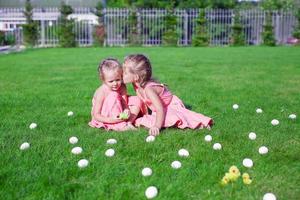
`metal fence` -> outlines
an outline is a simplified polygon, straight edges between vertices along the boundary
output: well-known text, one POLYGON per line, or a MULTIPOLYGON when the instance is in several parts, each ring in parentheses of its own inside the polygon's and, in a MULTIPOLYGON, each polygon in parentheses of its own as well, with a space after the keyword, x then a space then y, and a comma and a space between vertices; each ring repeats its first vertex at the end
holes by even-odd
MULTIPOLYGON (((164 32, 166 28, 165 18, 167 11, 163 9, 140 9, 135 11, 137 23, 135 24, 137 31, 137 38, 140 45, 149 46, 161 45, 164 32)), ((130 21, 130 16, 133 12, 129 9, 103 9, 103 20, 105 28, 105 37, 104 44, 108 46, 123 46, 130 44, 130 36, 133 24, 130 21)), ((211 46, 222 46, 230 44, 232 31, 232 27, 234 23, 234 11, 229 9, 225 10, 217 9, 205 9, 205 15, 207 22, 207 29, 211 46)), ((58 8, 34 8, 33 19, 38 22, 39 28, 39 35, 38 46, 46 47, 58 45, 58 29, 60 12, 58 8)), ((76 37, 76 41, 79 46, 89 46, 93 45, 94 41, 93 35, 94 29, 98 22, 94 8, 75 8, 71 18, 75 19, 75 25, 74 30, 76 37)), ((258 45, 262 43, 262 32, 266 17, 266 12, 260 9, 240 10, 240 20, 243 27, 243 33, 245 38, 246 44, 253 45, 258 45)), ((196 20, 199 14, 200 9, 177 9, 174 13, 177 19, 177 25, 176 30, 178 34, 178 46, 188 46, 192 44, 192 40, 197 27, 196 20)), ((0 30, 4 31, 7 35, 15 35, 16 44, 22 44, 23 40, 22 28, 18 25, 26 23, 23 13, 24 9, 8 8, 0 8, 0 30)), ((272 21, 274 28, 274 34, 278 44, 286 44, 288 39, 292 36, 293 29, 296 25, 297 21, 293 10, 281 10, 272 12, 272 21)))

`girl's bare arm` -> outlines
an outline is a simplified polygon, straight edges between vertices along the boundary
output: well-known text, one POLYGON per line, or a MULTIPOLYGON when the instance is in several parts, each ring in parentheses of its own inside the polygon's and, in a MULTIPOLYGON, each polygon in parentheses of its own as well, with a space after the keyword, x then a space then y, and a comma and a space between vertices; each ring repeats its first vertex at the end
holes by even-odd
POLYGON ((158 135, 159 133, 159 131, 163 125, 164 120, 165 118, 165 114, 162 102, 158 94, 160 93, 152 87, 146 87, 145 89, 145 93, 146 95, 152 103, 156 111, 156 118, 154 127, 150 128, 149 133, 151 135, 158 135))
POLYGON ((95 100, 95 104, 93 109, 93 113, 92 114, 94 119, 100 122, 107 123, 117 123, 123 121, 123 120, 115 118, 102 116, 100 112, 102 108, 103 103, 105 98, 105 95, 103 91, 102 91, 100 87, 96 92, 94 96, 95 100))

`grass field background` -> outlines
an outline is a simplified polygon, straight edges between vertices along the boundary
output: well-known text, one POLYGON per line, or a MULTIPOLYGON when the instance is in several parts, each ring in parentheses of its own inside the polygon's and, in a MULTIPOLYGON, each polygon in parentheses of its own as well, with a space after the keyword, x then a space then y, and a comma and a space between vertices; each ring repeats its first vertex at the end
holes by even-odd
MULTIPOLYGON (((147 187, 153 185, 160 189, 156 200, 198 199, 261 199, 265 193, 272 192, 280 199, 295 200, 300 198, 300 140, 299 117, 295 120, 287 119, 290 113, 300 114, 300 48, 292 47, 245 47, 243 48, 109 48, 37 49, 9 55, 0 55, 0 199, 119 199, 126 200, 145 199, 144 193, 147 187), (215 123, 211 131, 205 130, 189 130, 167 129, 152 143, 146 143, 147 130, 142 128, 135 132, 131 131, 119 133, 90 128, 87 124, 90 119, 91 100, 94 91, 100 84, 97 73, 97 65, 101 59, 109 57, 119 58, 122 63, 124 56, 133 53, 143 53, 150 57, 153 67, 154 77, 167 84, 171 91, 182 99, 189 108, 213 118, 215 123), (218 184, 231 165, 235 165, 243 172, 248 172, 253 179, 253 183, 248 186, 243 184, 241 178, 235 183, 223 187, 218 184), (86 169, 78 169, 77 162, 83 158, 89 159, 90 164, 86 169), (242 160, 247 157, 253 160, 254 166, 249 170, 242 166, 242 160), (141 170, 147 166, 152 168, 154 174, 150 177, 142 177, 141 170), (116 155, 110 159, 104 156, 105 150, 112 147, 116 150, 116 155), (185 148, 191 153, 188 158, 178 157, 177 150, 185 148), (176 171, 169 166, 174 159, 182 162, 182 168, 176 171), (75 146, 81 146, 84 152, 79 155, 71 155, 71 149, 75 146), (269 153, 263 156, 258 153, 258 148, 263 145, 269 147, 269 153), (78 145, 70 145, 68 139, 72 136, 76 136, 80 139, 78 145), (25 151, 20 151, 19 146, 26 141, 31 144, 31 148, 25 151), (222 151, 214 151, 211 146, 216 142, 222 143, 222 151), (118 144, 108 146, 105 141, 110 138, 118 139, 118 144), (256 132, 257 138, 254 142, 248 139, 249 132, 256 132), (211 134, 214 140, 210 143, 204 142, 205 134, 211 134), (270 124, 272 119, 278 119, 281 123, 275 127, 270 124), (36 121, 38 127, 30 131, 29 124, 36 121), (235 102, 241 107, 235 111, 231 108, 235 102), (259 106, 264 112, 258 115, 255 111, 259 106), (67 117, 68 111, 74 111, 74 117, 67 117)), ((128 93, 134 94, 131 86, 128 93)))

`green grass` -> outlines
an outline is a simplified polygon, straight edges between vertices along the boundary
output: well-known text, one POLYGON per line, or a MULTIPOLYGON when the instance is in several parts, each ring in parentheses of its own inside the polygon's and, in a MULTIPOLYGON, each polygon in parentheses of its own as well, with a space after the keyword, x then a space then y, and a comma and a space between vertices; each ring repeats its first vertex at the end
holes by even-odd
MULTIPOLYGON (((145 199, 144 192, 148 186, 154 185, 160 189, 157 199, 163 200, 190 199, 248 199, 261 199, 265 193, 272 192, 280 199, 299 199, 300 195, 300 141, 299 118, 293 121, 287 118, 289 114, 296 113, 300 118, 300 48, 288 47, 251 47, 247 48, 104 48, 44 49, 30 50, 20 53, 0 56, 0 199, 131 199, 145 199), (165 129, 154 143, 144 143, 148 131, 142 128, 135 132, 107 132, 101 129, 90 128, 87 124, 90 118, 91 99, 94 91, 100 83, 97 77, 97 65, 101 59, 108 57, 116 57, 123 61, 123 57, 131 53, 144 53, 149 56, 152 62, 155 77, 165 84, 193 110, 214 118, 215 125, 211 131, 203 130, 189 130, 165 129), (249 186, 243 185, 241 180, 222 188, 219 182, 231 165, 237 165, 242 172, 248 172, 253 179, 253 183, 249 186), (68 143, 68 138, 73 135, 79 138, 78 146, 83 147, 83 154, 75 156, 71 154, 72 145, 68 143), (105 143, 108 138, 116 138, 119 142, 113 146, 117 155, 110 159, 104 156, 105 150, 111 147, 105 143), (220 142, 223 146, 222 151, 214 151, 211 143, 204 142, 205 134, 211 134, 214 142, 220 142), (248 156, 254 161, 254 168, 248 169, 242 166, 242 160, 248 156), (154 174, 150 177, 141 177, 141 170, 147 166, 152 167, 154 174), (79 169, 76 162, 83 158, 89 159, 90 164, 86 169, 79 169), (187 158, 180 158, 176 152, 181 148, 187 148, 191 155, 187 158), (170 167, 172 160, 180 160, 184 166, 176 171, 170 167), (266 145, 269 149, 269 154, 262 156, 257 152, 260 145, 266 145), (26 151, 20 151, 19 147, 25 140, 31 144, 31 148, 26 151), (257 139, 251 142, 247 135, 252 131, 257 132, 257 139), (273 127, 269 122, 276 117, 280 122, 279 126, 273 127), (31 122, 36 122, 39 126, 32 131, 28 127, 31 122), (235 102, 241 107, 236 112, 231 108, 235 102), (265 111, 261 114, 255 113, 256 107, 260 107, 265 111), (68 110, 76 114, 72 117, 67 117, 68 110)), ((128 92, 133 94, 132 86, 128 92)))

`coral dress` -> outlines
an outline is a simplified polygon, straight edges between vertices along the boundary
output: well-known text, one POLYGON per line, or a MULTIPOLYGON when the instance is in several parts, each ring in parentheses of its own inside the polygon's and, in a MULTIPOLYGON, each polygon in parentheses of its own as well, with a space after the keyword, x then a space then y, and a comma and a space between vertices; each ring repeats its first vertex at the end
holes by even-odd
MULTIPOLYGON (((116 118, 122 112, 123 112, 124 108, 122 107, 122 97, 118 91, 111 91, 107 86, 103 85, 104 86, 103 88, 105 93, 108 94, 105 98, 100 113, 103 116, 116 118)), ((93 114, 95 103, 95 97, 93 97, 92 104, 92 109, 91 111, 92 119, 89 123, 89 126, 96 128, 103 128, 107 130, 111 130, 120 131, 124 130, 127 124, 127 122, 121 122, 112 124, 100 122, 96 120, 93 118, 93 114)), ((141 105, 141 100, 136 96, 129 96, 125 99, 123 99, 128 106, 136 106, 140 107, 141 105)))
MULTIPOLYGON (((165 120, 162 127, 175 127, 183 129, 186 128, 196 129, 197 128, 204 128, 208 126, 213 124, 213 120, 210 118, 199 113, 194 112, 186 109, 183 103, 177 96, 172 94, 163 84, 152 82, 148 82, 145 87, 155 87, 159 86, 163 88, 163 89, 159 96, 163 104, 165 115, 165 120)), ((155 109, 151 101, 147 97, 143 89, 142 95, 136 88, 137 96, 145 103, 147 107, 151 109, 152 115, 146 114, 140 118, 136 119, 135 125, 139 126, 142 125, 146 127, 150 128, 155 125, 156 115, 155 109)))

